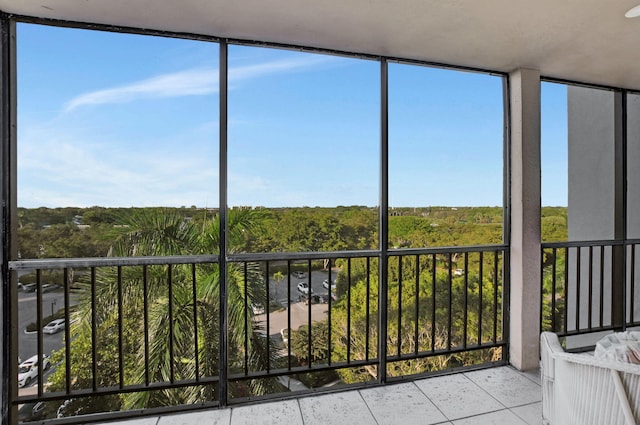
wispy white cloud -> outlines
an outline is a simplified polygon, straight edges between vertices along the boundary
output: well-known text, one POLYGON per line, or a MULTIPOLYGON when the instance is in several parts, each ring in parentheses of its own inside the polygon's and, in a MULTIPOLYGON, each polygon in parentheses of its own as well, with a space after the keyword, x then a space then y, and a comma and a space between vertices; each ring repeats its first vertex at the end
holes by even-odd
POLYGON ((305 69, 315 66, 325 64, 336 59, 328 56, 310 55, 307 57, 281 60, 268 62, 240 67, 229 68, 229 78, 230 82, 235 82, 259 77, 282 72, 293 72, 298 70, 305 69))
POLYGON ((82 143, 72 135, 68 134, 51 139, 36 137, 23 143, 19 155, 20 168, 18 178, 18 202, 20 206, 31 207, 45 206, 54 207, 72 206, 85 207, 94 205, 113 206, 178 206, 183 205, 214 206, 218 203, 217 186, 217 169, 211 167, 208 154, 203 154, 201 149, 196 151, 183 145, 171 151, 154 152, 134 149, 121 149, 108 142, 89 143, 82 138, 82 143))
POLYGON ((69 112, 81 106, 130 102, 137 99, 148 99, 195 95, 204 95, 214 93, 217 89, 218 76, 214 69, 195 69, 162 75, 139 81, 126 85, 82 94, 70 100, 65 106, 64 111, 69 112))
MULTIPOLYGON (((218 92, 218 70, 214 68, 197 68, 157 76, 116 87, 89 92, 76 96, 66 103, 64 107, 64 112, 70 112, 82 106, 91 105, 124 103, 136 100, 188 96, 206 95, 218 92)), ((235 83, 271 74, 286 72, 291 72, 325 63, 333 58, 319 56, 310 56, 310 57, 280 60, 233 68, 229 70, 229 83, 235 83)))

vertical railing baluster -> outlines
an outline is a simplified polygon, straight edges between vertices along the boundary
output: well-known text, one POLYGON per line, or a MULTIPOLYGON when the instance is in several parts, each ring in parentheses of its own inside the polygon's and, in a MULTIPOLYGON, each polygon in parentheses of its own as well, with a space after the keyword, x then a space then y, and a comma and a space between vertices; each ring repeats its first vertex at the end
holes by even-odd
POLYGON ((308 368, 311 369, 312 367, 312 311, 311 294, 312 296, 311 290, 312 291, 310 275, 311 266, 311 262, 312 261, 308 260, 308 270, 309 272, 307 280, 308 284, 307 300, 308 328, 308 368))
POLYGON ((494 260, 493 283, 493 287, 494 291, 493 296, 493 343, 495 344, 497 340, 497 335, 498 313, 498 273, 499 269, 498 265, 499 261, 499 256, 497 251, 494 251, 494 260))
POLYGON ((71 334, 70 323, 71 301, 70 296, 71 286, 69 281, 69 277, 68 268, 65 268, 63 272, 64 303, 65 325, 65 356, 66 370, 67 376, 71 376, 71 334))
POLYGON ((544 266, 545 262, 544 257, 545 259, 545 248, 541 246, 540 276, 540 288, 541 300, 539 307, 539 311, 540 319, 539 324, 541 332, 545 330, 544 325, 545 318, 544 309, 545 304, 546 300, 545 295, 545 283, 544 274, 545 268, 544 266))
POLYGON ((328 332, 327 339, 328 337, 327 346, 328 358, 327 360, 329 367, 332 363, 332 315, 331 317, 332 303, 331 297, 332 291, 332 283, 333 285, 331 259, 328 259, 328 288, 327 311, 327 320, 328 332))
POLYGON ((600 246, 600 265, 601 263, 600 270, 600 306, 599 304, 600 312, 600 327, 604 326, 604 296, 605 290, 604 286, 605 280, 604 267, 606 250, 604 246, 600 246))
POLYGON ((287 347, 288 355, 287 362, 289 371, 291 368, 291 261, 287 259, 287 342, 287 347))
POLYGON ((145 385, 150 386, 149 356, 149 341, 150 337, 149 332, 149 301, 148 303, 149 296, 148 265, 143 265, 142 273, 143 283, 143 307, 144 325, 143 323, 144 331, 144 348, 145 370, 145 385))
MULTIPOLYGON (((43 387, 42 384, 42 380, 44 365, 43 356, 44 358, 43 329, 43 320, 42 303, 43 305, 42 296, 42 286, 40 270, 37 270, 36 289, 36 324, 37 346, 37 356, 38 374, 36 378, 37 380, 37 391, 39 396, 41 396, 43 387)), ((66 374, 68 378, 71 374, 66 374)), ((66 310, 65 313, 65 318, 66 317, 66 310)), ((65 326, 66 329, 69 326, 65 326)))
POLYGON ((118 321, 118 360, 119 382, 119 387, 120 389, 124 388, 124 359, 123 336, 123 304, 122 281, 122 266, 117 266, 117 299, 118 321))
POLYGON ((245 375, 248 375, 249 372, 248 368, 249 362, 249 325, 248 310, 253 307, 249 305, 250 301, 248 298, 248 263, 245 261, 243 264, 243 271, 244 299, 244 315, 243 313, 244 321, 244 355, 243 366, 245 375))
POLYGON ((600 280, 599 315, 599 326, 602 327, 604 326, 604 273, 605 251, 605 247, 601 245, 600 250, 600 274, 599 278, 600 280))
POLYGON ((420 290, 420 256, 416 254, 415 258, 416 266, 415 275, 416 279, 415 284, 415 306, 414 339, 414 355, 417 356, 419 349, 419 312, 420 290))
POLYGON ((403 269, 403 256, 398 256, 398 286, 397 284, 398 292, 398 299, 397 328, 397 354, 399 358, 402 353, 401 344, 402 346, 402 303, 403 269))
POLYGON ((447 336, 447 350, 451 350, 452 346, 452 334, 453 312, 453 308, 452 301, 453 303, 452 272, 452 253, 449 252, 447 255, 448 273, 448 298, 447 303, 448 313, 447 336))
MULTIPOLYGON (((265 260, 265 283, 266 297, 265 301, 266 327, 266 357, 267 361, 266 364, 267 372, 270 372, 271 366, 270 356, 271 350, 270 325, 270 262, 265 260)), ((309 285, 309 294, 312 288, 309 285)))
POLYGON ((592 313, 593 295, 592 297, 593 289, 593 246, 589 246, 589 253, 588 272, 589 270, 588 279, 588 305, 587 310, 588 318, 587 322, 589 330, 592 330, 592 313))
MULTIPOLYGON (((510 339, 510 323, 509 310, 511 289, 509 283, 510 279, 507 277, 510 270, 509 263, 509 253, 508 249, 500 249, 499 252, 500 264, 498 277, 500 284, 501 292, 500 315, 500 340, 506 344, 510 339)), ((508 354, 506 348, 501 351, 501 360, 508 360, 508 354)))
POLYGON ((631 252, 630 267, 630 302, 629 317, 628 321, 630 326, 635 323, 635 270, 636 272, 635 263, 635 244, 631 244, 629 248, 631 252))
POLYGON ((435 351, 436 331, 436 289, 437 284, 436 267, 436 256, 435 252, 432 256, 431 274, 432 282, 431 312, 431 351, 435 351))
MULTIPOLYGON (((198 324, 198 300, 197 287, 196 266, 194 262, 191 266, 192 292, 193 314, 194 347, 195 369, 195 380, 199 382, 200 378, 199 349, 199 340, 198 333, 199 335, 198 324)), ((246 307, 245 309, 245 315, 246 313, 246 307)))
MULTIPOLYGON (((94 392, 99 388, 97 384, 98 380, 97 363, 98 359, 97 352, 98 341, 97 336, 97 317, 96 310, 97 306, 96 281, 96 267, 91 267, 90 275, 91 283, 91 322, 92 360, 92 388, 94 392)), ((71 326, 69 323, 65 323, 65 327, 71 326)), ((146 303, 146 296, 145 301, 146 303)))
POLYGON ((465 348, 467 347, 468 322, 468 294, 469 290, 468 285, 468 252, 464 252, 464 300, 463 323, 463 342, 462 347, 465 348))
POLYGON ((370 338, 370 257, 366 257, 366 301, 365 299, 366 307, 365 326, 366 326, 365 349, 365 360, 367 361, 369 360, 370 338))
POLYGON ((576 276, 576 303, 575 326, 575 330, 580 330, 580 310, 581 288, 581 266, 582 248, 578 246, 577 250, 577 254, 576 263, 577 267, 576 276))
POLYGON ((564 315, 563 319, 564 333, 566 334, 568 331, 568 320, 569 292, 568 288, 569 284, 569 270, 570 252, 569 247, 565 247, 565 255, 564 278, 563 292, 564 302, 564 315))
MULTIPOLYGON (((66 394, 70 394, 71 390, 71 375, 70 334, 69 311, 70 302, 69 301, 69 288, 68 281, 65 276, 63 280, 64 302, 65 326, 65 373, 66 377, 65 382, 65 388, 66 394)), ((38 292, 41 293, 41 277, 39 273, 37 276, 38 292)), ((42 327, 41 323, 37 326, 42 327)), ((39 346, 39 355, 41 355, 39 346)), ((42 335, 40 331, 38 335, 42 335)), ((41 344, 39 340, 37 344, 41 344)), ((40 304, 39 300, 38 304, 40 304)))
POLYGON ((173 284, 172 271, 172 266, 170 263, 167 270, 168 298, 169 333, 169 350, 170 372, 170 382, 173 383, 175 382, 175 344, 174 337, 175 333, 174 322, 173 284))
POLYGON ((352 264, 351 262, 352 258, 348 258, 347 261, 347 323, 347 363, 351 363, 351 284, 352 286, 351 277, 352 279, 351 268, 352 264))
POLYGON ((557 332, 556 325, 556 317, 555 313, 556 309, 556 293, 557 289, 556 284, 557 260, 557 251, 555 247, 552 250, 552 256, 553 260, 552 265, 552 279, 551 284, 552 282, 551 301, 551 322, 552 332, 557 332))
POLYGON ((479 258, 479 304, 478 309, 479 307, 478 322, 478 345, 481 346, 482 344, 482 335, 483 315, 483 311, 484 307, 483 302, 483 286, 484 256, 484 252, 481 251, 479 258))

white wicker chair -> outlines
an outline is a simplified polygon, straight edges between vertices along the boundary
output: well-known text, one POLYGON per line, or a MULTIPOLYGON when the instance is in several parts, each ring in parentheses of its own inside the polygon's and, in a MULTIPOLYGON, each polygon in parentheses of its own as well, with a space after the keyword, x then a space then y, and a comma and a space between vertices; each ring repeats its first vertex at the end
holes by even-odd
POLYGON ((555 334, 544 332, 541 336, 541 365, 543 400, 543 423, 554 425, 640 425, 640 365, 620 362, 599 360, 590 355, 568 353, 563 350, 555 334))

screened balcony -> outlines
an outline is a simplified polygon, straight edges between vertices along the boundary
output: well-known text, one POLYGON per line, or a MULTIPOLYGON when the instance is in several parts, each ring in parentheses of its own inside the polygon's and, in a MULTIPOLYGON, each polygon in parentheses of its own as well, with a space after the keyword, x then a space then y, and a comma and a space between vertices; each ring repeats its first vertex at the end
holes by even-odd
POLYGON ((640 325, 640 290, 636 283, 637 208, 638 108, 635 35, 619 13, 589 0, 577 12, 550 1, 527 10, 504 0, 484 7, 460 1, 445 12, 432 1, 395 11, 362 3, 336 5, 337 16, 317 5, 303 11, 287 4, 269 9, 241 2, 225 5, 190 0, 180 12, 165 4, 131 4, 110 10, 68 1, 34 3, 0 0, 2 14, 2 168, 3 296, 2 413, 11 425, 33 420, 49 423, 95 423, 105 421, 140 423, 346 423, 540 423, 539 331, 557 331, 571 350, 588 350, 601 335, 640 325), (169 205, 182 212, 172 231, 200 228, 206 236, 163 245, 124 236, 135 223, 110 215, 110 208, 159 209, 169 205), (267 236, 253 239, 253 225, 233 236, 235 209, 267 212, 267 236), (617 38, 597 37, 583 30, 596 14, 617 38), (67 217, 28 219, 44 205, 56 211, 83 206, 67 217), (43 372, 20 374, 19 362, 32 357, 41 359, 43 372), (560 205, 565 215, 547 216, 544 208, 560 205), (44 328, 58 316, 65 328, 44 328), (464 29, 446 37, 454 20, 464 29), (547 25, 552 17, 569 17, 571 21, 547 25))

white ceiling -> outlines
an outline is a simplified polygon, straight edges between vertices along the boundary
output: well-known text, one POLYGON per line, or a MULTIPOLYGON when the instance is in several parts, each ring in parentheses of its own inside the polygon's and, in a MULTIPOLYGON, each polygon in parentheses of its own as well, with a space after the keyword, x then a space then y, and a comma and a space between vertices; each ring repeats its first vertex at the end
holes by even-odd
POLYGON ((544 76, 635 89, 640 89, 640 18, 628 19, 623 16, 628 9, 639 4, 640 0, 317 0, 6 0, 0 0, 0 10, 8 13, 89 23, 95 23, 282 43, 354 52, 414 59, 507 72, 520 67, 538 68, 544 76))

